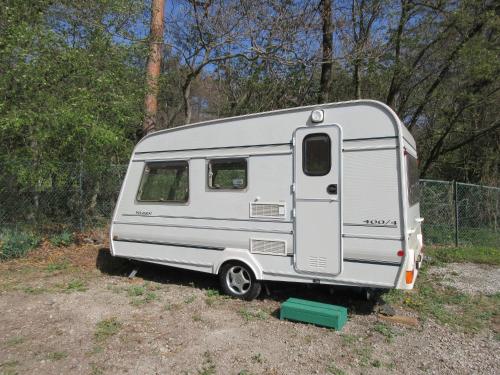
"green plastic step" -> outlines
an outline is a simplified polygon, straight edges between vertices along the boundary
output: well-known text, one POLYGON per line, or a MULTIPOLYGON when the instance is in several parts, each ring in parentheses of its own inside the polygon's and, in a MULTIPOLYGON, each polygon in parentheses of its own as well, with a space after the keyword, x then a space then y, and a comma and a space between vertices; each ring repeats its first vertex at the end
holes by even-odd
POLYGON ((289 298, 288 300, 281 304, 280 313, 280 320, 284 319, 309 323, 336 329, 337 330, 341 330, 347 321, 347 308, 340 306, 293 298, 289 298))

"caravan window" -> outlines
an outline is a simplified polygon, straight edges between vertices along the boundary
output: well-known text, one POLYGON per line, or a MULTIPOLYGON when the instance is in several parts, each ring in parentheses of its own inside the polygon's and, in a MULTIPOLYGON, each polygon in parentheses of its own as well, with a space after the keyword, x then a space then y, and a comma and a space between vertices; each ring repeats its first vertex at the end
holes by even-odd
POLYGON ((418 163, 417 159, 408 153, 406 153, 406 165, 408 194, 409 204, 411 206, 419 202, 420 191, 419 190, 419 176, 418 163))
POLYGON ((330 137, 324 133, 314 133, 306 136, 303 141, 302 159, 304 173, 309 176, 323 176, 329 173, 331 169, 331 144, 330 137))
POLYGON ((188 162, 184 161, 174 161, 172 162, 154 162, 146 163, 137 197, 137 201, 148 202, 178 202, 182 203, 188 201, 189 190, 188 175, 188 162))
POLYGON ((211 189, 245 189, 247 185, 247 160, 243 158, 237 158, 235 159, 213 159, 208 162, 208 187, 211 189))

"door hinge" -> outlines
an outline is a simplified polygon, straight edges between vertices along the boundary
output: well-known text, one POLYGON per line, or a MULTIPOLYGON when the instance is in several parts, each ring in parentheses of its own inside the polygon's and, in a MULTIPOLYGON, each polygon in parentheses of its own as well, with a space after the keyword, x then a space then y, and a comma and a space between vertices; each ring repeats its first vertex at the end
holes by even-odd
POLYGON ((292 210, 292 217, 295 218, 296 216, 296 210, 294 207, 292 210))
POLYGON ((291 189, 294 194, 296 190, 296 185, 294 182, 291 186, 291 189))
POLYGON ((292 139, 292 146, 295 146, 296 141, 295 137, 293 138, 292 139))

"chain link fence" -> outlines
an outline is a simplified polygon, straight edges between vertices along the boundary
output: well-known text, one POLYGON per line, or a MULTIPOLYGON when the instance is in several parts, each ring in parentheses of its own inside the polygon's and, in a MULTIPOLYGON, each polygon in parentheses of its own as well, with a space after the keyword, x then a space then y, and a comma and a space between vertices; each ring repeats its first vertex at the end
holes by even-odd
MULTIPOLYGON (((108 224, 128 165, 108 165, 96 167, 87 167, 82 164, 56 164, 45 168, 9 163, 0 165, 0 234, 6 230, 25 231, 34 231, 41 235, 49 235, 63 231, 84 231, 108 224)), ((420 202, 421 216, 425 218, 423 229, 425 244, 472 245, 500 247, 499 219, 500 211, 500 188, 481 186, 447 181, 421 180, 421 197, 420 202)))
POLYGON ((465 245, 474 245, 500 247, 499 219, 500 215, 500 188, 462 183, 452 181, 420 180, 421 195, 420 204, 421 216, 425 218, 423 229, 425 244, 452 244, 456 246, 465 245))
POLYGON ((108 224, 120 190, 121 184, 126 172, 127 165, 110 165, 88 168, 79 163, 57 164, 40 168, 32 167, 30 172, 26 165, 14 164, 0 165, 0 230, 35 231, 40 234, 51 234, 63 231, 84 231, 108 224))

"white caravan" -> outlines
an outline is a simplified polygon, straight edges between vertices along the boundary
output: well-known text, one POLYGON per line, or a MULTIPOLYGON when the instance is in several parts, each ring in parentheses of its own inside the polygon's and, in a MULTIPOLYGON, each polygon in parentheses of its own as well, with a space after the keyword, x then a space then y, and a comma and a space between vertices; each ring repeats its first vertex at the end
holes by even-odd
POLYGON ((415 140, 390 107, 376 101, 359 100, 347 102, 295 108, 198 123, 155 132, 144 137, 135 148, 121 190, 111 224, 111 252, 113 256, 167 265, 219 275, 223 292, 245 299, 255 298, 260 292, 261 282, 266 280, 382 288, 412 289, 423 257, 421 226, 423 219, 419 217, 417 156, 415 140))

